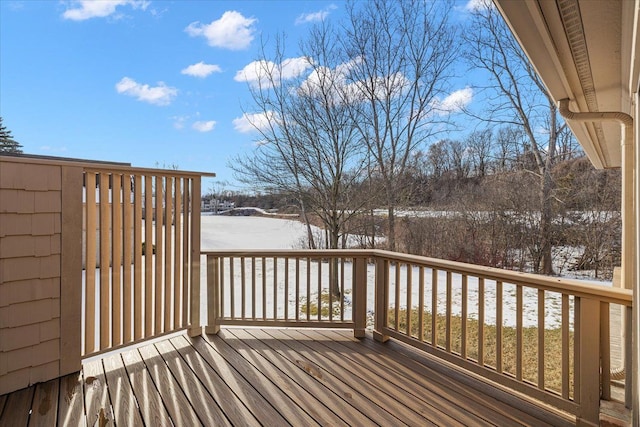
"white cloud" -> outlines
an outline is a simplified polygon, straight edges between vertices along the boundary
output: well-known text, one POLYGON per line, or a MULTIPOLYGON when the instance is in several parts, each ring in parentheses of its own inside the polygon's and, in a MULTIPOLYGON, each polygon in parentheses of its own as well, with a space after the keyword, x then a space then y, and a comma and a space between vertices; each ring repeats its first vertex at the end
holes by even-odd
POLYGON ((455 113, 459 112, 469 105, 473 98, 473 89, 467 86, 466 88, 455 91, 450 94, 442 100, 437 100, 434 104, 434 109, 442 114, 455 113))
POLYGON ((116 85, 116 89, 118 93, 134 97, 140 101, 147 102, 151 104, 164 106, 170 104, 177 95, 178 91, 176 88, 168 86, 163 82, 159 82, 157 86, 153 87, 146 84, 141 84, 128 77, 123 77, 116 85))
POLYGON ((210 120, 212 121, 198 121, 194 123, 193 122, 192 128, 200 132, 208 132, 213 130, 216 124, 216 121, 210 120))
POLYGON ((146 10, 146 9, 150 3, 148 0, 73 0, 68 3, 69 7, 63 14, 63 18, 77 21, 88 20, 86 19, 106 17, 114 14, 118 6, 128 5, 136 9, 146 10))
POLYGON ((264 87, 269 87, 277 85, 280 80, 285 80, 297 77, 312 67, 312 60, 306 57, 287 58, 279 65, 271 61, 261 60, 252 62, 248 64, 241 70, 236 73, 234 80, 241 82, 247 82, 254 86, 261 85, 264 87))
POLYGON ((188 75, 201 78, 204 78, 211 74, 215 72, 222 72, 221 68, 217 65, 211 64, 206 64, 202 61, 192 65, 190 65, 182 70, 181 71, 182 74, 188 75))
POLYGON ((319 11, 310 13, 304 13, 298 16, 295 21, 295 25, 299 25, 307 23, 323 21, 330 13, 333 10, 337 9, 337 5, 332 4, 319 11))
POLYGON ((490 0, 469 0, 464 7, 465 11, 470 12, 474 12, 480 10, 484 10, 489 9, 494 7, 493 2, 490 0))
POLYGON ((268 128, 270 122, 273 118, 275 114, 271 111, 266 112, 249 114, 243 112, 243 115, 233 120, 234 129, 241 133, 249 133, 258 130, 264 130, 268 128))
POLYGON ((185 122, 189 119, 189 116, 171 116, 173 117, 169 117, 173 120, 173 127, 178 130, 183 129, 184 127, 185 122))
POLYGON ((224 48, 232 50, 240 50, 248 48, 251 42, 254 38, 255 29, 254 24, 257 20, 253 18, 246 18, 241 13, 234 11, 226 11, 220 19, 213 21, 209 24, 202 24, 199 22, 194 22, 188 25, 185 30, 192 37, 202 36, 206 38, 210 46, 224 48))

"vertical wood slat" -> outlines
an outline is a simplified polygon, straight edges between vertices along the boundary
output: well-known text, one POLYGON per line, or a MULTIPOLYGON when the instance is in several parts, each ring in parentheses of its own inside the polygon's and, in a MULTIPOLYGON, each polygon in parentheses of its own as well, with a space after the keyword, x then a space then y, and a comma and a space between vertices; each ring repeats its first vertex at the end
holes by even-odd
POLYGON ((610 352, 610 308, 609 303, 600 302, 600 354, 602 378, 601 380, 602 400, 611 400, 611 375, 610 352))
POLYGON ((399 329, 399 320, 400 298, 400 263, 396 261, 394 266, 395 268, 395 281, 394 292, 395 296, 394 311, 394 328, 397 332, 399 329))
POLYGON ((122 295, 121 291, 122 241, 122 214, 121 189, 122 175, 113 173, 112 178, 111 203, 112 211, 111 215, 112 219, 111 245, 112 297, 112 346, 122 345, 122 335, 121 331, 122 325, 122 295))
POLYGON ((452 320, 452 275, 451 271, 446 271, 446 308, 445 329, 446 333, 445 340, 445 347, 447 352, 451 352, 451 342, 452 330, 451 326, 452 320))
POLYGON ((419 299, 418 308, 419 310, 418 315, 419 329, 418 334, 418 338, 421 342, 424 341, 424 280, 424 266, 421 265, 419 268, 419 299))
POLYGON ((317 318, 319 320, 321 320, 321 315, 322 293, 322 261, 323 260, 319 259, 315 262, 317 262, 317 291, 318 289, 317 298, 318 315, 317 318))
POLYGON ((219 315, 219 304, 217 288, 219 284, 217 279, 218 275, 218 258, 213 255, 207 255, 207 297, 208 301, 207 306, 207 322, 208 326, 207 333, 217 333, 217 319, 219 315))
POLYGON ((288 305, 289 283, 289 258, 285 258, 284 263, 284 281, 285 279, 284 286, 284 318, 288 320, 289 318, 288 311, 288 305))
POLYGON ((583 335, 582 333, 581 308, 581 297, 574 297, 574 348, 573 352, 574 360, 574 401, 579 404, 582 403, 580 392, 581 388, 581 379, 582 375, 581 366, 581 358, 580 351, 582 344, 581 340, 583 335))
POLYGON ((545 385, 545 314, 545 291, 539 288, 538 293, 538 322, 537 326, 538 334, 538 343, 537 347, 538 353, 538 388, 544 391, 545 385))
POLYGON ((300 259, 296 257, 295 264, 295 319, 299 321, 300 313, 300 268, 299 270, 300 264, 300 259))
POLYGON ((244 320, 246 317, 246 289, 245 266, 245 257, 240 257, 241 279, 241 316, 244 320))
POLYGON ((173 298, 174 308, 174 328, 176 328, 184 326, 181 313, 183 305, 181 300, 183 283, 182 278, 181 264, 182 246, 182 198, 182 178, 175 177, 174 220, 174 294, 173 298))
POLYGON ((355 258, 351 261, 353 262, 354 278, 352 289, 354 300, 353 318, 354 326, 354 336, 357 338, 365 338, 367 302, 367 261, 363 258, 355 258))
POLYGON ((311 259, 307 257, 307 271, 306 296, 307 300, 306 309, 306 319, 310 321, 310 308, 311 300, 310 296, 311 288, 311 259))
POLYGON ((172 244, 173 212, 173 177, 168 176, 165 178, 166 184, 164 193, 164 213, 165 223, 164 236, 165 240, 164 274, 164 302, 163 306, 164 318, 164 325, 163 332, 172 330, 171 320, 172 320, 171 310, 173 305, 172 300, 173 291, 172 286, 173 282, 172 265, 172 244))
POLYGON ((482 276, 478 280, 478 345, 478 363, 480 366, 484 366, 484 332, 485 310, 484 300, 485 290, 485 280, 482 276))
POLYGON ((231 318, 235 318, 235 275, 234 270, 235 261, 234 257, 229 257, 229 286, 230 308, 230 314, 231 318))
POLYGON ((256 318, 256 261, 255 257, 251 257, 252 275, 252 281, 251 279, 252 287, 252 297, 251 301, 252 309, 252 319, 255 320, 256 318))
MULTIPOLYGON (((191 187, 193 180, 185 178, 183 192, 183 222, 182 237, 183 241, 182 248, 182 256, 183 260, 182 267, 182 322, 183 326, 188 326, 190 319, 190 298, 189 293, 191 289, 190 279, 191 271, 190 265, 191 249, 190 231, 191 229, 191 210, 190 201, 191 187)), ((222 259, 218 262, 222 265, 223 261, 222 259)), ((222 288, 222 281, 219 287, 222 288)))
MULTIPOLYGON (((266 258, 262 256, 262 319, 267 319, 266 310, 266 258)), ((307 304, 307 309, 309 309, 309 306, 310 302, 308 299, 307 304)))
POLYGON ((277 311, 277 299, 278 289, 277 287, 278 281, 277 274, 278 276, 277 270, 278 272, 277 265, 277 257, 273 257, 273 312, 273 319, 277 319, 278 318, 277 311))
POLYGON ((145 337, 149 337, 153 335, 153 266, 154 259, 153 252, 153 179, 151 175, 145 175, 145 192, 144 196, 145 212, 145 277, 145 300, 144 305, 145 327, 145 337))
POLYGON ((220 317, 226 317, 225 304, 225 278, 224 274, 225 268, 225 259, 220 257, 219 266, 219 284, 218 289, 219 287, 220 301, 220 317))
POLYGON ((438 301, 437 297, 438 289, 438 270, 432 267, 432 278, 431 282, 432 292, 432 302, 431 300, 432 308, 431 330, 432 336, 432 346, 437 348, 438 342, 438 320, 437 322, 438 314, 438 301))
MULTIPOLYGON (((341 257, 341 265, 340 263, 341 268, 340 279, 341 283, 340 290, 340 320, 344 322, 344 307, 345 297, 344 299, 345 293, 345 259, 341 257)), ((356 264, 356 260, 352 258, 352 267, 355 271, 356 264)), ((353 288, 354 281, 352 284, 352 290, 355 296, 355 291, 353 288)))
POLYGON ((460 352, 463 359, 467 359, 467 329, 468 307, 468 278, 466 274, 463 274, 461 280, 462 305, 461 310, 461 345, 460 352))
POLYGON ((334 262, 336 260, 333 258, 328 258, 328 267, 329 273, 328 271, 329 283, 328 282, 329 290, 328 294, 329 304, 329 308, 328 313, 330 321, 331 321, 333 317, 332 313, 333 303, 333 289, 337 284, 333 283, 336 274, 334 262))
POLYGON ((123 178, 124 225, 123 234, 123 243, 124 247, 123 256, 124 273, 123 280, 123 305, 124 309, 123 326, 123 338, 124 342, 128 342, 132 341, 133 321, 133 301, 132 294, 133 290, 131 268, 133 264, 133 256, 132 252, 135 233, 133 229, 134 215, 134 207, 132 203, 131 194, 133 178, 128 172, 123 178))
POLYGON ((570 395, 570 390, 569 386, 570 382, 569 363, 569 344, 570 346, 569 337, 569 296, 566 294, 562 294, 561 309, 561 325, 562 345, 561 364, 562 386, 561 394, 564 399, 569 399, 570 395))
POLYGON ((110 306, 110 287, 109 278, 110 252, 109 247, 110 235, 109 230, 111 225, 109 215, 109 174, 105 173, 100 173, 99 186, 100 214, 100 317, 100 349, 105 349, 109 347, 110 343, 110 317, 111 313, 110 306))
POLYGON ((502 373, 503 367, 502 359, 503 343, 502 335, 503 330, 502 326, 503 322, 503 285, 501 281, 496 281, 496 368, 497 372, 502 373))
POLYGON ((202 330, 200 323, 200 250, 201 252, 200 241, 201 230, 200 226, 201 212, 200 200, 201 202, 201 177, 192 178, 191 207, 191 212, 190 219, 191 223, 190 248, 190 282, 189 307, 191 319, 190 323, 189 336, 201 336, 202 330))
POLYGON ((158 334, 163 332, 163 306, 162 302, 163 296, 163 267, 162 263, 164 251, 163 250, 163 202, 164 180, 163 176, 155 176, 155 249, 155 273, 154 280, 155 292, 154 301, 155 305, 154 316, 155 322, 154 329, 154 333, 158 334))
POLYGON ((86 244, 85 267, 85 336, 85 354, 92 353, 95 349, 95 339, 96 291, 96 234, 97 230, 96 193, 96 174, 92 172, 85 172, 86 208, 86 244))
POLYGON ((523 375, 523 353, 522 355, 523 347, 523 287, 516 283, 516 355, 516 378, 518 381, 522 381, 523 375))
POLYGON ((134 311, 134 339, 137 340, 141 339, 143 335, 143 320, 142 291, 142 272, 143 268, 142 261, 142 195, 143 191, 142 186, 142 176, 137 174, 134 177, 134 244, 133 248, 134 252, 134 279, 133 283, 134 293, 133 299, 134 311))
POLYGON ((406 307, 407 315, 407 329, 406 331, 407 335, 411 336, 412 324, 412 318, 411 314, 412 304, 412 271, 413 267, 410 263, 406 265, 407 270, 406 281, 407 291, 406 289, 407 301, 406 307))

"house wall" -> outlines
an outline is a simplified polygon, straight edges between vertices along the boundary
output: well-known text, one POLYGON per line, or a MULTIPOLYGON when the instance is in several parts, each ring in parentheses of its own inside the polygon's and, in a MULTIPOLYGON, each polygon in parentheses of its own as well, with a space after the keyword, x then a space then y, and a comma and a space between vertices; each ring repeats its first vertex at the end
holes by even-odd
POLYGON ((0 395, 79 370, 80 366, 80 329, 81 259, 75 254, 80 254, 82 215, 81 211, 82 169, 77 166, 68 166, 63 163, 0 156, 0 395), (64 255, 64 247, 72 248, 77 247, 64 255))

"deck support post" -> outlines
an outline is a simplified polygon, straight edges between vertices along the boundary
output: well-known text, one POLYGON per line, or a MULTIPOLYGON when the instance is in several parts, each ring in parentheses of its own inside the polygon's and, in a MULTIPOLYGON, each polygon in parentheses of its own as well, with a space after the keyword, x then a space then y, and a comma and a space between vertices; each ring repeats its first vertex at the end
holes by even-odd
POLYGON ((366 298, 367 292, 367 262, 366 258, 355 258, 353 266, 354 270, 353 293, 354 297, 353 308, 354 337, 359 338, 365 338, 366 318, 366 312, 367 302, 366 298))
POLYGON ((383 342, 387 341, 390 338, 382 332, 387 323, 388 299, 388 288, 389 266, 389 261, 381 258, 376 258, 375 281, 375 319, 373 336, 376 341, 383 342))
POLYGON ((584 298, 580 298, 578 311, 579 321, 579 327, 577 331, 579 341, 577 350, 579 354, 579 404, 577 416, 579 425, 599 426, 600 400, 600 307, 598 300, 584 298))

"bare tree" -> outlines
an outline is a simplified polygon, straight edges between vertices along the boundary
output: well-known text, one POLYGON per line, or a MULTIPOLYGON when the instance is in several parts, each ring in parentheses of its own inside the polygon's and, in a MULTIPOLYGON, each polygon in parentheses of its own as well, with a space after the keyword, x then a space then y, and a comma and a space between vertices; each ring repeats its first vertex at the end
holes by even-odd
MULTIPOLYGON (((352 189, 362 180, 367 157, 367 149, 351 120, 348 89, 344 75, 350 64, 341 62, 340 44, 336 40, 337 33, 326 23, 313 28, 305 42, 301 44, 302 55, 297 59, 300 72, 294 78, 286 68, 290 66, 292 59, 285 58, 283 44, 277 44, 275 56, 272 60, 263 59, 259 62, 259 82, 251 88, 256 109, 261 119, 253 122, 260 135, 260 144, 252 155, 238 158, 230 166, 240 180, 265 189, 293 193, 299 201, 304 216, 308 211, 316 214, 324 225, 327 237, 325 247, 338 248, 347 223, 359 210, 362 199, 355 198, 352 189)), ((339 295, 337 280, 332 280, 332 293, 339 295)), ((309 227, 309 238, 312 243, 313 235, 309 227)))
POLYGON ((486 176, 489 171, 490 160, 493 149, 492 131, 489 129, 484 129, 484 130, 472 132, 466 139, 466 145, 469 151, 469 155, 471 159, 472 166, 475 176, 480 177, 486 176))
POLYGON ((558 137, 566 126, 559 117, 554 101, 548 94, 545 87, 492 3, 486 1, 473 11, 472 23, 464 37, 467 43, 467 57, 472 66, 484 70, 488 75, 488 85, 482 88, 487 98, 487 109, 480 119, 495 123, 506 124, 519 128, 524 136, 522 145, 524 168, 538 177, 539 219, 537 223, 537 239, 531 250, 534 271, 549 274, 553 274, 551 228, 553 219, 554 191, 555 184, 552 178, 551 169, 556 157, 558 137), (531 159, 532 167, 527 164, 531 159))
POLYGON ((376 173, 383 182, 388 213, 388 248, 395 251, 395 208, 404 196, 400 182, 412 153, 442 128, 434 125, 445 122, 444 108, 439 102, 447 93, 448 81, 456 55, 456 31, 447 19, 453 2, 404 0, 397 2, 373 0, 365 3, 351 3, 348 7, 349 21, 344 39, 344 46, 353 63, 349 75, 357 102, 352 102, 354 120, 362 137, 366 142, 376 167, 376 173))

